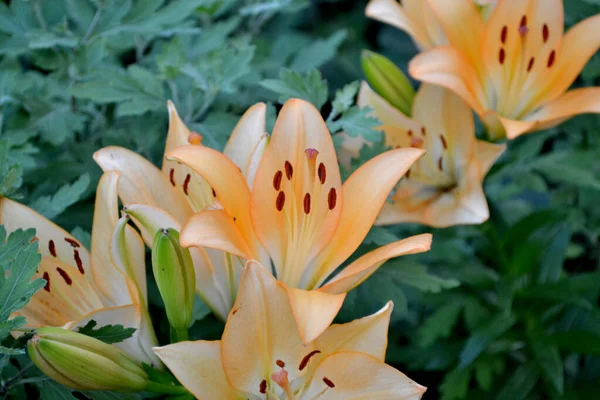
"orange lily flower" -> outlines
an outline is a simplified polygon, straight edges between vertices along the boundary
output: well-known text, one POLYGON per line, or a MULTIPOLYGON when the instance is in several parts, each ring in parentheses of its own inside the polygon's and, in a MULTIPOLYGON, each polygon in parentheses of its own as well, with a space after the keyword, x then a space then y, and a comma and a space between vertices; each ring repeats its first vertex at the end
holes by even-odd
POLYGON ((430 248, 431 235, 421 235, 387 245, 361 257, 325 284, 332 274, 358 247, 368 232, 391 190, 406 171, 424 152, 419 149, 396 149, 375 157, 359 169, 342 185, 338 163, 331 136, 319 112, 308 102, 296 98, 285 103, 276 122, 270 142, 258 167, 252 188, 249 188, 242 174, 231 160, 217 151, 202 146, 184 146, 167 153, 167 159, 183 162, 210 183, 224 209, 203 211, 193 216, 182 229, 180 239, 183 246, 210 247, 225 251, 245 260, 257 260, 266 265, 262 254, 253 250, 252 241, 258 236, 273 263, 277 279, 286 284, 288 295, 304 341, 310 341, 319 335, 331 322, 341 306, 347 292, 362 282, 389 258, 426 251, 430 248))
POLYGON ((375 115, 382 121, 387 145, 393 147, 414 147, 426 149, 425 155, 414 164, 399 185, 388 203, 383 207, 377 222, 382 225, 406 222, 417 222, 436 227, 444 227, 461 224, 477 224, 488 220, 489 212, 482 186, 482 182, 488 170, 505 149, 506 145, 498 145, 475 139, 473 113, 460 98, 448 90, 438 86, 423 84, 417 94, 413 103, 412 117, 408 117, 374 92, 367 84, 363 82, 357 102, 361 107, 368 106, 374 109, 375 115))
MULTIPOLYGON (((438 17, 429 5, 427 0, 394 0, 371 0, 368 4, 365 10, 366 16, 388 24, 404 31, 411 36, 417 46, 421 50, 427 50, 442 45, 448 44, 448 39, 444 31, 444 27, 439 20, 438 17)), ((496 0, 466 0, 472 2, 480 7, 480 11, 484 16, 489 14, 495 5, 496 0)), ((455 6, 454 3, 445 5, 450 8, 455 6)))
POLYGON ((392 308, 391 302, 376 314, 345 324, 331 326, 314 341, 303 343, 287 298, 285 285, 277 280, 265 269, 257 263, 249 262, 242 274, 239 292, 234 308, 229 315, 221 341, 206 341, 184 342, 153 349, 156 353, 186 388, 198 399, 261 399, 280 400, 385 399, 418 400, 427 389, 412 381, 400 372, 384 363, 387 341, 387 334, 392 308))
POLYGON ((589 59, 596 53, 600 45, 600 15, 593 16, 581 22, 564 34, 563 0, 500 0, 486 22, 471 0, 455 0, 451 7, 446 0, 427 0, 443 27, 451 45, 436 48, 419 55, 410 62, 409 71, 414 78, 449 88, 463 98, 485 123, 492 138, 497 139, 505 136, 512 139, 522 134, 553 127, 576 115, 584 113, 600 113, 600 88, 583 88, 567 91, 589 59))
POLYGON ((111 324, 119 324, 137 329, 133 337, 115 345, 139 361, 157 366, 161 364, 150 349, 157 344, 146 306, 147 302, 144 250, 143 242, 137 233, 118 219, 117 187, 119 179, 117 171, 103 175, 98 185, 93 224, 91 253, 71 235, 30 208, 5 198, 0 198, 0 223, 10 232, 19 229, 35 228, 42 260, 35 275, 47 281, 45 287, 34 294, 30 302, 16 314, 26 317, 27 328, 32 329, 48 326, 60 326, 71 330, 93 320, 100 326, 111 324))
MULTIPOLYGON (((112 146, 101 149, 94 154, 94 159, 104 171, 118 170, 123 176, 119 183, 118 192, 124 207, 124 211, 138 227, 146 244, 151 247, 157 230, 163 228, 173 228, 179 231, 186 220, 196 212, 209 209, 216 210, 223 208, 219 199, 209 183, 188 167, 165 159, 161 171, 147 160, 133 151, 120 147, 112 146)), ((224 320, 233 305, 241 271, 245 263, 227 253, 209 248, 192 248, 191 250, 196 276, 196 291, 219 319, 224 320)), ((252 185, 258 162, 261 158, 268 140, 265 130, 266 116, 266 105, 261 103, 250 108, 242 117, 233 132, 224 150, 224 156, 234 164, 236 172, 247 185, 252 185)), ((183 145, 193 145, 202 149, 202 136, 189 130, 181 120, 173 104, 169 100, 169 130, 166 143, 165 153, 183 145)), ((257 239, 249 236, 248 243, 256 254, 265 253, 257 239)))

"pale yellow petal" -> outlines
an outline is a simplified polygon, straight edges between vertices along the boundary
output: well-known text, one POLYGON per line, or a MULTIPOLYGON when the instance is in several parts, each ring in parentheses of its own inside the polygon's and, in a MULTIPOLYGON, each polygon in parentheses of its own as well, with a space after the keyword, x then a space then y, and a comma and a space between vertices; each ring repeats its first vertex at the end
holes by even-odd
POLYGON ((419 400, 427 388, 417 384, 399 371, 375 358, 363 353, 355 352, 340 352, 327 357, 318 365, 306 390, 302 395, 301 399, 309 400, 317 397, 321 400, 362 400, 366 399, 373 400, 419 400))
POLYGON ((430 249, 432 238, 432 234, 422 234, 383 246, 364 255, 359 258, 346 267, 329 282, 318 290, 327 293, 345 293, 360 284, 372 274, 387 260, 404 255, 415 254, 428 251, 430 249))
POLYGON ((481 178, 482 182, 485 176, 492 166, 496 161, 503 153, 506 149, 506 144, 498 144, 487 142, 488 141, 477 140, 476 142, 475 159, 479 164, 480 180, 481 178))
POLYGON ((252 259, 253 255, 244 238, 238 229, 234 221, 229 214, 222 210, 208 210, 196 214, 188 220, 182 229, 180 239, 182 246, 187 247, 206 247, 220 250, 248 259, 252 259))
POLYGON ((4 226, 7 232, 10 233, 18 229, 24 229, 35 228, 40 251, 43 256, 77 268, 80 274, 85 275, 90 275, 90 256, 87 250, 71 235, 64 230, 33 210, 19 203, 0 196, 0 224, 4 226))
POLYGON ((222 366, 220 341, 188 341, 166 346, 153 348, 153 350, 160 358, 183 386, 199 400, 215 400, 219 399, 228 400, 244 399, 243 394, 237 391, 228 383, 222 366))
POLYGON ((172 228, 178 231, 181 229, 181 225, 178 220, 164 209, 145 204, 129 204, 123 208, 123 212, 131 218, 140 231, 143 239, 147 246, 151 248, 157 231, 160 229, 172 228))
POLYGON ((94 154, 94 159, 104 171, 116 170, 121 172, 121 177, 119 181, 119 195, 124 205, 132 203, 145 204, 161 208, 171 213, 181 224, 192 215, 192 210, 182 191, 175 189, 167 176, 146 159, 136 153, 121 147, 112 146, 101 149, 94 154))
POLYGON ((321 335, 315 341, 315 348, 322 352, 317 357, 325 357, 336 352, 345 351, 351 351, 365 353, 383 362, 385 358, 388 340, 388 331, 391 315, 393 308, 393 303, 390 301, 380 310, 372 315, 343 324, 336 324, 332 325, 321 335))
MULTIPOLYGON (((146 270, 145 259, 145 250, 144 243, 139 234, 132 227, 128 225, 129 217, 125 216, 118 220, 111 238, 109 249, 111 261, 132 280, 137 292, 137 296, 141 296, 140 302, 146 304, 147 300, 146 270)), ((138 301, 137 297, 133 298, 138 301)))
POLYGON ((328 328, 339 311, 345 298, 345 293, 337 294, 333 294, 312 290, 307 290, 291 288, 285 286, 294 317, 296 321, 298 330, 304 343, 310 343, 328 328))
MULTIPOLYGON (((261 396, 261 383, 265 379, 268 385, 271 380, 271 373, 277 369, 277 360, 283 361, 286 365, 298 366, 303 358, 312 350, 312 346, 302 344, 286 291, 281 285, 269 272, 256 262, 249 262, 243 271, 238 295, 234 307, 229 315, 222 338, 222 356, 224 370, 229 382, 238 390, 261 396)), ((294 379, 302 372, 297 369, 289 367, 290 380, 294 379)))
POLYGON ((371 228, 378 214, 392 189, 415 161, 424 154, 422 150, 410 148, 402 148, 385 152, 372 159, 355 171, 344 184, 343 189, 344 202, 339 224, 336 230, 336 234, 315 260, 305 276, 306 288, 316 288, 344 261, 355 251, 371 228))

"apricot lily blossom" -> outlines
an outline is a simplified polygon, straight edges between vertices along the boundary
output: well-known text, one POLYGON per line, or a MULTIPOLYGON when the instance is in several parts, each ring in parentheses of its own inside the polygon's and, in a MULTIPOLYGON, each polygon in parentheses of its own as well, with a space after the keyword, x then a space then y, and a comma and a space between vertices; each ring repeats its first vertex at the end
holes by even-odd
POLYGON ((497 139, 505 136, 511 139, 525 133, 553 127, 576 115, 584 113, 600 113, 600 88, 583 88, 567 91, 588 61, 597 51, 600 46, 600 14, 578 23, 565 34, 563 0, 500 0, 486 22, 470 0, 454 0, 451 7, 446 0, 427 0, 443 27, 450 45, 435 48, 417 56, 409 65, 409 72, 416 79, 449 88, 463 98, 485 123, 492 138, 497 139))
POLYGON ((400 372, 384 363, 387 341, 387 334, 392 308, 391 302, 376 314, 343 325, 332 325, 316 340, 306 343, 302 342, 287 296, 285 285, 276 279, 265 269, 256 262, 249 262, 242 274, 238 296, 234 307, 229 315, 221 341, 206 341, 184 342, 153 349, 156 353, 186 388, 198 399, 266 399, 273 400, 382 399, 418 400, 427 389, 412 381, 400 372))
POLYGON ((431 235, 421 235, 387 245, 359 258, 326 283, 327 279, 358 247, 370 229, 388 194, 406 171, 424 152, 419 149, 397 149, 379 155, 360 168, 342 185, 338 163, 331 136, 319 112, 308 102, 296 98, 285 103, 276 122, 270 142, 258 167, 252 189, 248 186, 242 174, 231 160, 218 152, 207 147, 191 146, 180 147, 168 153, 166 158, 182 162, 206 179, 215 191, 224 209, 203 211, 193 216, 182 229, 180 240, 183 246, 212 247, 232 254, 246 260, 258 260, 266 266, 263 255, 253 250, 254 237, 258 237, 266 249, 273 264, 277 279, 286 284, 288 296, 304 340, 309 341, 318 336, 331 322, 341 306, 347 292, 365 280, 388 259, 402 255, 428 251, 431 240, 431 235))
MULTIPOLYGON (((437 46, 448 44, 448 39, 444 31, 444 28, 435 12, 429 5, 428 0, 379 0, 371 0, 368 4, 365 10, 366 16, 388 24, 404 31, 412 38, 417 46, 421 50, 426 50, 431 49, 437 46)), ((496 0, 467 0, 480 7, 478 11, 484 15, 488 15, 495 5, 496 0)), ((446 4, 450 8, 455 7, 454 1, 452 4, 446 4)))
MULTIPOLYGON (((196 212, 209 209, 218 210, 223 208, 220 199, 209 183, 186 165, 165 160, 160 171, 149 161, 132 151, 121 147, 112 146, 101 149, 94 154, 94 159, 104 171, 118 170, 123 176, 119 183, 118 192, 124 207, 124 211, 138 227, 146 244, 151 248, 156 231, 162 228, 172 228, 179 231, 186 220, 196 212)), ((210 248, 199 247, 191 249, 196 277, 196 291, 217 317, 224 320, 233 305, 241 270, 245 262, 230 254, 210 248)), ((225 148, 223 157, 228 159, 246 185, 252 185, 258 164, 268 141, 265 130, 266 106, 262 102, 248 109, 242 117, 233 132, 225 148)), ((164 152, 170 151, 185 144, 204 149, 201 135, 188 129, 179 116, 173 104, 168 101, 169 129, 164 152)), ((248 236, 248 246, 257 254, 265 253, 257 238, 253 238, 249 225, 245 225, 248 236)))
POLYGON ((460 224, 474 224, 483 222, 489 218, 489 212, 482 186, 482 182, 488 170, 506 147, 476 139, 472 112, 460 98, 448 90, 440 87, 426 84, 421 86, 413 103, 411 118, 406 116, 373 91, 367 84, 363 83, 359 95, 358 102, 361 107, 368 106, 374 109, 376 116, 382 121, 387 145, 393 147, 414 147, 426 149, 426 154, 412 166, 398 186, 391 199, 383 208, 378 219, 378 224, 394 224, 404 222, 417 222, 436 227, 445 227, 460 224))
POLYGON ((147 310, 147 296, 145 278, 144 246, 140 237, 132 228, 127 228, 118 222, 117 187, 120 173, 112 172, 103 175, 98 185, 93 224, 91 253, 74 237, 30 208, 6 198, 0 198, 0 222, 9 232, 19 229, 35 228, 42 259, 36 276, 46 281, 45 287, 34 294, 30 302, 16 314, 26 316, 27 328, 38 328, 46 326, 63 327, 67 329, 73 329, 94 319, 99 326, 111 324, 119 324, 137 329, 133 337, 115 345, 137 360, 157 366, 161 364, 151 350, 157 343, 147 310))

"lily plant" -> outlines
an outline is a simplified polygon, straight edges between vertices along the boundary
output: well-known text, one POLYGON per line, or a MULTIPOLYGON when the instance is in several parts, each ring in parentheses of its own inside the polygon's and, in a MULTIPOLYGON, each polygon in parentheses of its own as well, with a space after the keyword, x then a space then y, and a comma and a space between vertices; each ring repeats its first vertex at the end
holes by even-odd
POLYGON ((98 185, 91 238, 91 248, 90 252, 73 236, 30 208, 6 198, 0 198, 0 222, 9 232, 19 229, 35 228, 42 260, 35 276, 46 280, 44 288, 35 293, 29 303, 16 314, 26 317, 26 330, 46 327, 61 327, 73 330, 93 320, 100 326, 114 324, 136 328, 134 335, 123 342, 115 345, 139 362, 143 362, 159 367, 160 362, 150 349, 157 344, 147 308, 147 294, 145 272, 144 245, 138 234, 118 218, 117 186, 120 178, 119 172, 111 172, 103 175, 98 185))
POLYGON ((362 107, 371 107, 382 124, 381 128, 385 134, 386 144, 393 148, 423 148, 427 152, 407 172, 391 197, 391 201, 385 204, 376 222, 383 225, 407 222, 415 222, 437 227, 445 227, 461 224, 479 224, 489 219, 489 211, 485 195, 482 188, 482 182, 492 165, 505 149, 506 145, 499 145, 476 139, 473 113, 460 98, 445 88, 427 84, 421 86, 412 104, 411 117, 407 116, 372 90, 367 83, 362 83, 357 103, 362 107))
POLYGON ((210 184, 221 206, 199 212, 187 221, 181 232, 181 242, 184 247, 215 248, 229 254, 243 265, 246 260, 257 260, 267 268, 272 265, 275 276, 283 283, 303 340, 308 342, 316 338, 330 324, 340 308, 347 292, 365 280, 390 258, 427 251, 430 247, 431 234, 420 235, 386 245, 362 256, 333 276, 334 271, 356 250, 370 229, 391 190, 413 163, 423 155, 423 150, 412 148, 395 149, 375 157, 356 171, 342 184, 336 154, 331 136, 318 110, 305 100, 291 99, 285 103, 279 114, 269 143, 259 164, 251 188, 243 173, 233 161, 224 154, 204 146, 183 146, 166 153, 167 160, 180 162, 194 171, 210 184))
POLYGON ((287 298, 287 291, 284 284, 274 278, 271 273, 256 262, 249 262, 242 273, 239 291, 235 305, 228 318, 221 341, 188 341, 153 349, 156 353, 186 388, 198 399, 266 399, 271 400, 386 399, 419 400, 426 389, 384 362, 392 302, 373 315, 345 324, 330 326, 322 335, 310 342, 303 341, 287 298))

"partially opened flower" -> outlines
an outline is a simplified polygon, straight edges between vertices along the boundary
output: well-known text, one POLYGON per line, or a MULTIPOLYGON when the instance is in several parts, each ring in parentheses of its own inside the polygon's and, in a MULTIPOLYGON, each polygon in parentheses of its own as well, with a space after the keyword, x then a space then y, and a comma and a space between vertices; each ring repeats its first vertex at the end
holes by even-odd
POLYGON ((252 188, 248 187, 243 175, 231 160, 220 153, 207 147, 191 146, 180 147, 168 153, 166 158, 181 161, 202 176, 212 187, 223 209, 203 211, 195 215, 186 224, 181 233, 181 241, 184 246, 211 247, 231 253, 233 257, 244 260, 258 260, 266 266, 263 255, 255 251, 254 238, 258 237, 268 252, 277 278, 284 283, 304 340, 309 341, 315 338, 330 324, 340 307, 347 292, 365 280, 388 259, 402 255, 422 252, 430 249, 431 235, 422 235, 389 244, 359 258, 330 280, 325 282, 341 264, 357 249, 368 232, 391 190, 406 171, 424 152, 419 149, 396 149, 377 156, 361 167, 342 185, 336 155, 331 136, 319 112, 308 102, 296 98, 285 103, 276 122, 270 142, 258 167, 252 188))
POLYGON ((412 381, 400 372, 384 363, 387 341, 387 334, 392 306, 391 302, 376 314, 342 325, 332 325, 314 341, 303 343, 286 295, 286 288, 261 266, 254 262, 249 262, 242 274, 239 292, 235 305, 228 318, 221 341, 184 342, 155 349, 156 353, 187 389, 198 399, 267 399, 274 400, 381 399, 418 400, 427 389, 412 381))
POLYGON ((416 79, 446 87, 461 96, 480 117, 486 125, 492 138, 501 138, 505 136, 512 139, 524 133, 553 127, 578 114, 587 113, 600 113, 600 88, 583 88, 567 91, 588 61, 597 51, 600 45, 600 15, 593 16, 579 23, 564 34, 564 13, 562 0, 500 0, 486 23, 471 0, 455 0, 450 7, 447 0, 427 0, 441 22, 450 45, 439 47, 419 55, 410 63, 409 72, 416 79))
POLYGON ((475 139, 473 113, 460 98, 448 90, 437 86, 423 84, 419 90, 412 106, 412 118, 407 117, 377 94, 364 82, 358 97, 358 105, 372 107, 377 117, 382 121, 387 145, 394 147, 413 147, 426 149, 425 155, 414 164, 401 181, 391 199, 383 208, 378 219, 378 224, 393 224, 403 222, 416 222, 438 227, 444 227, 460 224, 474 224, 483 222, 488 219, 489 213, 485 195, 482 189, 482 182, 488 170, 506 147, 475 139))
POLYGON ((137 329, 133 337, 115 345, 139 361, 155 365, 160 364, 150 349, 157 344, 148 314, 145 275, 144 247, 141 239, 133 229, 127 229, 118 223, 117 187, 119 175, 116 171, 103 175, 98 185, 93 224, 91 253, 74 237, 31 209, 7 198, 0 198, 0 223, 10 232, 19 229, 35 228, 42 259, 36 275, 46 281, 45 287, 34 294, 30 302, 16 314, 26 316, 27 328, 38 328, 48 326, 72 329, 93 320, 100 326, 111 324, 119 324, 137 329))
MULTIPOLYGON (((140 155, 124 148, 112 146, 100 150, 94 154, 94 159, 104 171, 117 170, 122 174, 118 190, 126 214, 131 217, 141 231, 146 244, 151 248, 156 232, 160 229, 173 228, 179 231, 186 220, 196 212, 209 209, 222 209, 221 200, 208 182, 185 165, 165 160, 161 171, 140 155)), ((218 250, 198 247, 191 250, 196 276, 196 291, 219 319, 224 320, 233 305, 243 263, 229 254, 218 250)), ((224 150, 224 156, 230 161, 245 185, 252 185, 257 166, 268 141, 265 129, 266 104, 259 103, 248 110, 242 117, 233 132, 224 150)), ((201 135, 189 130, 181 120, 173 104, 169 102, 169 130, 166 143, 165 153, 183 145, 192 145, 203 148, 201 135)), ((248 245, 257 255, 265 252, 252 231, 248 217, 244 230, 248 235, 248 245)))
MULTIPOLYGON (((417 46, 421 50, 427 50, 438 46, 447 44, 448 40, 442 24, 434 11, 429 5, 428 0, 378 0, 371 0, 368 4, 365 10, 366 16, 375 19, 393 26, 404 31, 411 36, 417 46)), ((484 16, 489 14, 496 2, 495 0, 465 0, 481 7, 475 10, 484 16)), ((446 7, 451 10, 454 7, 461 7, 463 3, 452 1, 446 1, 446 7)))

